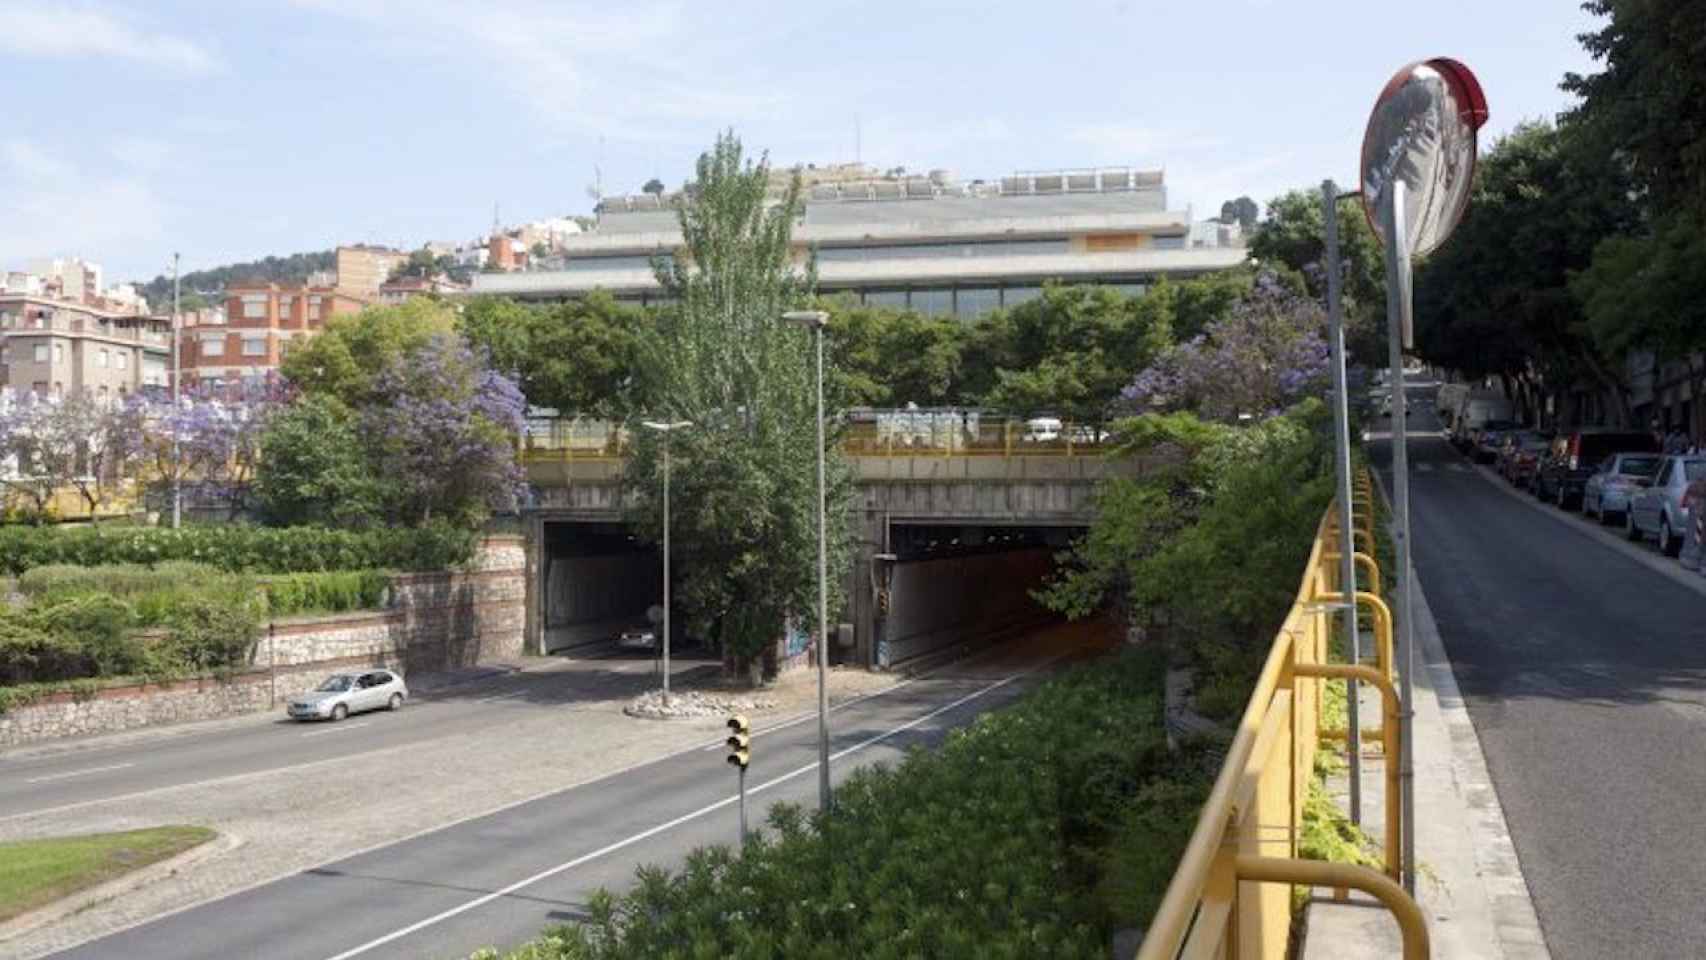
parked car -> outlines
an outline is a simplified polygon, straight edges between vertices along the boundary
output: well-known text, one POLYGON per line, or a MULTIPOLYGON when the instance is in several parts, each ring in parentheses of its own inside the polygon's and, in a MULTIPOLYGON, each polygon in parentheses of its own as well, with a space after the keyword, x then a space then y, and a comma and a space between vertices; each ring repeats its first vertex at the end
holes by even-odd
POLYGON ((338 721, 353 713, 380 709, 399 710, 409 695, 401 676, 389 670, 374 670, 356 674, 334 674, 312 691, 292 697, 287 706, 287 715, 298 720, 327 719, 338 721))
POLYGON ((1519 425, 1508 421, 1489 421, 1479 430, 1473 436, 1469 452, 1473 460, 1478 463, 1493 463, 1497 461, 1506 436, 1518 430, 1519 425))
POLYGON ((1652 482, 1635 493, 1625 514, 1625 531, 1630 540, 1656 539, 1660 551, 1669 556, 1677 556, 1682 546, 1684 532, 1691 522, 1689 511, 1682 502, 1690 482, 1706 479, 1706 456, 1673 455, 1664 457, 1652 482))
POLYGON ((1608 455, 1619 453, 1657 453, 1655 437, 1647 433, 1597 428, 1585 428, 1561 436, 1536 470, 1532 490, 1540 500, 1556 502, 1561 508, 1568 508, 1579 504, 1587 480, 1608 455))
POLYGON ((1025 442, 1052 442, 1060 439, 1063 426, 1061 419, 1053 417, 1037 417, 1026 421, 1025 442))
POLYGON ((649 651, 658 647, 659 629, 648 623, 631 625, 620 632, 617 637, 617 646, 624 649, 649 651))
POLYGON ((1633 496, 1652 480, 1659 467, 1661 456, 1650 453, 1609 455, 1598 464, 1594 473, 1584 482, 1581 509, 1584 516, 1595 518, 1603 524, 1623 517, 1633 496))
POLYGON ((1538 431, 1508 431, 1495 466, 1497 471, 1512 484, 1523 488, 1529 483, 1540 459, 1551 446, 1551 437, 1538 431))
POLYGON ((1692 520, 1687 526, 1682 552, 1678 554, 1684 568, 1706 573, 1706 563, 1702 563, 1706 553, 1701 547, 1706 544, 1706 478, 1690 482, 1683 495, 1683 505, 1692 520))
POLYGON ((1487 428, 1495 422, 1502 422, 1510 426, 1515 426, 1509 401, 1503 397, 1496 394, 1471 392, 1463 397, 1453 415, 1452 440, 1465 452, 1469 452, 1476 432, 1487 428))

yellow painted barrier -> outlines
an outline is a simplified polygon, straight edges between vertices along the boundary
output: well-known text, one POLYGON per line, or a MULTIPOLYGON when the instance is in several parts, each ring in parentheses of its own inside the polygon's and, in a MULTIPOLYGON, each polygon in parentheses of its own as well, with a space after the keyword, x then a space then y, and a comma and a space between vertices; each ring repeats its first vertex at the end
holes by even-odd
MULTIPOLYGON (((1286 955, 1292 918, 1291 884, 1362 889, 1391 909, 1402 931, 1406 960, 1428 957, 1426 922, 1414 901, 1391 878, 1367 867, 1298 860, 1305 794, 1321 734, 1319 706, 1325 681, 1351 678, 1376 686, 1383 698, 1382 742, 1390 757, 1400 756, 1399 706, 1390 675, 1391 613, 1379 599, 1379 567, 1369 555, 1358 552, 1355 560, 1368 571, 1374 591, 1354 593, 1357 603, 1375 611, 1377 666, 1328 663, 1333 605, 1322 601, 1338 599, 1336 567, 1339 558, 1326 536, 1328 523, 1323 517, 1295 600, 1271 647, 1228 748, 1226 758, 1139 951, 1138 960, 1233 958, 1237 960, 1282 960, 1286 955)), ((1395 762, 1388 768, 1387 838, 1402 836, 1395 762)), ((1396 856, 1385 860, 1387 871, 1402 870, 1396 856)))
MULTIPOLYGON (((1380 573, 1378 565, 1371 555, 1361 551, 1353 553, 1353 561, 1367 573, 1370 583, 1370 591, 1377 594, 1382 592, 1380 573)), ((1336 564, 1342 555, 1335 550, 1323 555, 1321 559, 1336 564)))

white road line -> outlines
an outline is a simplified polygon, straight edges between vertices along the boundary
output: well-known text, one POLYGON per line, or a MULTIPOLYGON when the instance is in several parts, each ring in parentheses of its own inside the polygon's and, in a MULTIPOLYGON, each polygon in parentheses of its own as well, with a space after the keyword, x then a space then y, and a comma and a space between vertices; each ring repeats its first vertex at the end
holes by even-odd
POLYGON ((372 721, 361 721, 353 723, 340 723, 320 729, 304 732, 299 735, 303 737, 310 737, 356 729, 369 726, 372 721))
MULTIPOLYGON (((738 795, 725 798, 574 859, 539 872, 510 885, 424 919, 334 956, 328 960, 346 960, 509 895, 534 884, 729 806, 737 801, 738 795)), ((888 739, 1008 684, 1032 671, 1008 676, 918 718, 831 755, 832 762, 888 739)), ((818 764, 813 762, 747 790, 749 795, 759 793, 815 770, 818 764)))
POLYGON ((40 776, 26 779, 25 783, 41 783, 68 779, 98 773, 129 768, 135 766, 134 762, 96 767, 56 774, 40 776))
MULTIPOLYGON (((833 714, 838 711, 876 697, 888 694, 917 682, 922 677, 913 677, 878 691, 860 696, 831 706, 829 712, 833 714)), ((756 737, 785 729, 816 718, 817 714, 815 709, 800 714, 790 719, 753 731, 752 736, 756 737)), ((726 740, 719 740, 703 748, 703 752, 710 752, 726 748, 726 740)))
POLYGON ((1417 471, 1424 473, 1432 472, 1434 468, 1434 464, 1426 462, 1416 464, 1417 471))

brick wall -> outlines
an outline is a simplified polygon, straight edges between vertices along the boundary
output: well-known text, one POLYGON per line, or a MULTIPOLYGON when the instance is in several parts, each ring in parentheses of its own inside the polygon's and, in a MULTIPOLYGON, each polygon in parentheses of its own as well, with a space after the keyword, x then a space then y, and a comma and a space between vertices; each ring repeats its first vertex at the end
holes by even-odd
POLYGON ((522 653, 525 584, 523 543, 517 536, 488 539, 465 572, 401 574, 394 579, 392 606, 387 610, 281 621, 264 628, 253 669, 224 680, 206 678, 169 683, 111 686, 86 699, 65 693, 0 714, 0 747, 73 736, 82 736, 273 709, 282 705, 283 699, 318 682, 325 673, 371 666, 395 667, 407 675, 475 665, 485 660, 516 657, 522 653))

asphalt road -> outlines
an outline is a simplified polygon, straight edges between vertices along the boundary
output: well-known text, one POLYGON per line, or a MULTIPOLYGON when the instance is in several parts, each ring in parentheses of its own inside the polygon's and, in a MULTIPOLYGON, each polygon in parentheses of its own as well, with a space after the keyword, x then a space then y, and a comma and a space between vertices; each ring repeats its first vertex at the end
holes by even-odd
MULTIPOLYGON (((1609 957, 1696 958, 1706 954, 1706 914, 1699 891, 1706 888, 1706 766, 1699 762, 1706 734, 1706 595, 1653 571, 1577 519, 1515 500, 1439 438, 1432 412, 1433 390, 1412 388, 1411 461, 1413 559, 1479 736, 1552 955, 1563 960, 1602 960, 1609 957)), ((1389 443, 1371 444, 1377 464, 1388 466, 1389 443)))
MULTIPOLYGON (((652 657, 620 656, 557 662, 546 669, 482 680, 443 690, 409 703, 400 713, 379 712, 357 715, 341 723, 300 723, 283 717, 283 699, 276 713, 231 723, 187 728, 167 736, 148 736, 137 742, 104 738, 80 749, 76 743, 43 755, 29 750, 0 755, 0 819, 72 805, 241 774, 280 769, 450 736, 510 722, 516 709, 551 706, 587 699, 634 695, 655 684, 652 657)), ((701 660, 678 658, 672 665, 672 677, 717 668, 701 660)), ((280 690, 281 698, 298 690, 280 690)))
MULTIPOLYGON (((55 955, 63 958, 128 960, 216 958, 342 960, 355 957, 461 958, 484 945, 514 945, 550 925, 579 918, 592 891, 625 888, 640 864, 675 864, 694 847, 736 838, 735 777, 718 740, 571 789, 447 827, 183 911, 55 955)), ((1047 630, 887 692, 851 703, 832 714, 832 775, 838 781, 859 765, 897 761, 912 744, 934 744, 951 729, 1010 702, 1062 657, 1077 651, 1094 636, 1092 627, 1047 630)), ((753 822, 775 801, 816 804, 816 723, 796 723, 772 730, 757 729, 748 784, 753 822)))

